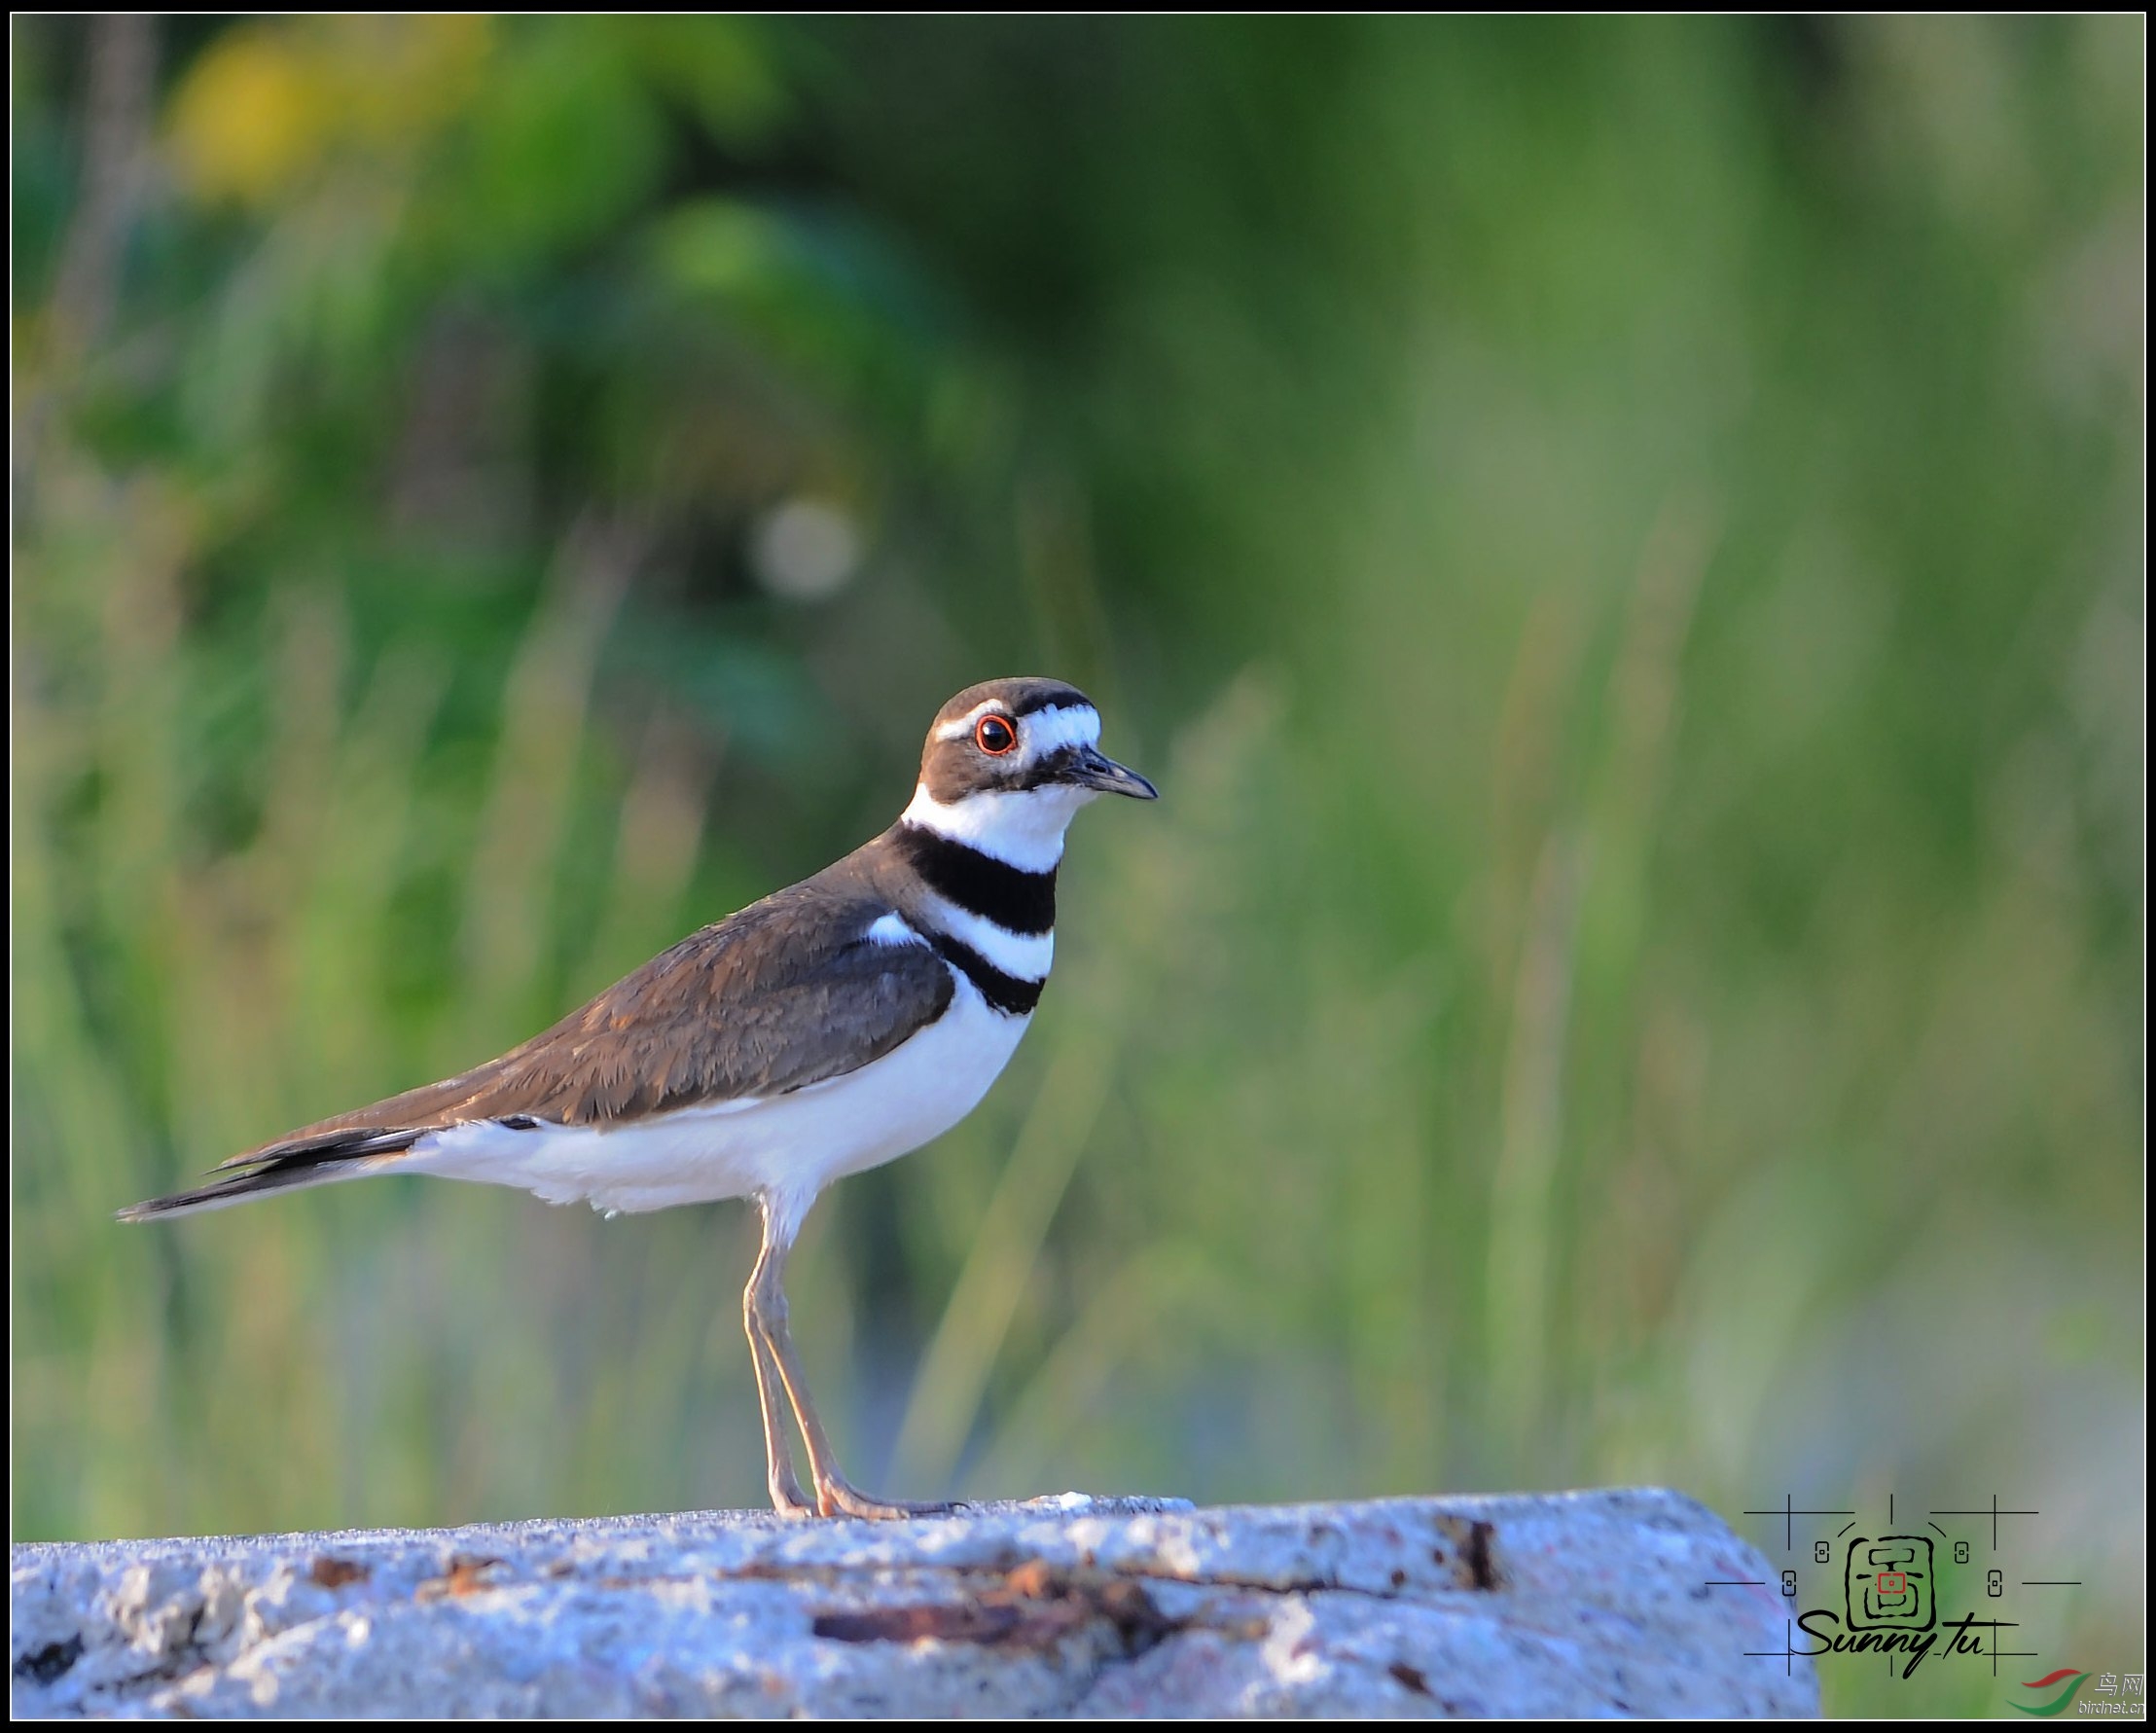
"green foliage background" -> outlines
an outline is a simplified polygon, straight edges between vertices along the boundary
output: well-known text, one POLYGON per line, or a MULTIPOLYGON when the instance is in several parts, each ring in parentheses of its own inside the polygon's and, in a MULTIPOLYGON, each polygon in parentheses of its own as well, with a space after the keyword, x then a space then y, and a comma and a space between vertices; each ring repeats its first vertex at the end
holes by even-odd
MULTIPOLYGON (((855 1477, 908 1494, 1147 1489, 1218 1501, 1655 1480, 1717 1504, 2037 1505, 2014 1559, 2085 1583, 2030 1609, 2046 1666, 2133 1667, 2142 1601, 2141 20, 797 20, 558 18, 15 23, 14 1534, 20 1538, 397 1523, 761 1502, 755 1405, 737 1318, 750 1230, 733 1206, 609 1221, 487 1189, 383 1180, 142 1231, 110 1214, 278 1130, 490 1056, 680 935, 850 848, 903 805, 924 721, 949 691, 991 673, 1058 672, 1104 703, 1108 747, 1162 782, 1159 807, 1090 812, 1073 836, 1058 979, 1007 1080, 938 1146, 835 1191, 797 1259, 794 1314, 855 1477), (803 502, 852 545, 802 575, 803 502)), ((1830 1708, 1998 1710, 1996 1686, 1940 1662, 1894 1687, 1829 1664, 1830 1708)))

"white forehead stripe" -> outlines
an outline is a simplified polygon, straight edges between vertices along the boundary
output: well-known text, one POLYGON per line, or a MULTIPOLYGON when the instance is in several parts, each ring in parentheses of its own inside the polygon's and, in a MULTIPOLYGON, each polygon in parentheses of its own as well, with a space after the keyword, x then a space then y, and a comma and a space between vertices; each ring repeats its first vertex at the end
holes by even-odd
POLYGON ((1097 711, 1090 705, 1047 706, 1021 720, 1022 739, 1030 757, 1036 759, 1069 746, 1095 746, 1099 739, 1100 721, 1097 711))

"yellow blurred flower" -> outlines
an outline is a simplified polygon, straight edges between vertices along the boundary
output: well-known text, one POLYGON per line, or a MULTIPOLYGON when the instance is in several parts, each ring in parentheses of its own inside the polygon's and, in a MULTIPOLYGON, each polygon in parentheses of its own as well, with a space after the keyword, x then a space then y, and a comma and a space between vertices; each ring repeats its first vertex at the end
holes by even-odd
POLYGON ((192 66, 173 101, 170 141, 181 183, 205 201, 229 199, 252 203, 265 201, 318 161, 328 139, 330 116, 315 65, 296 48, 288 32, 267 28, 240 28, 224 35, 192 66))
POLYGON ((468 104, 492 45, 492 22, 484 17, 330 18, 238 26, 219 37, 189 69, 172 100, 168 138, 177 178, 185 191, 204 201, 270 202, 341 147, 358 145, 375 154, 392 153, 427 138, 468 104))

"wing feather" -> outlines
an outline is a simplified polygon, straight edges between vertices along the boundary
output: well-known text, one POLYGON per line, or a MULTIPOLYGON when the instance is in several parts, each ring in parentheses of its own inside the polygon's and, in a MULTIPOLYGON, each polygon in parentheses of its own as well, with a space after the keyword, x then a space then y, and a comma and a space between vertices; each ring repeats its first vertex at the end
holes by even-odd
POLYGON ((520 1116, 572 1126, 674 1107, 781 1095, 857 1069, 889 1052, 944 1013, 954 992, 949 969, 929 947, 872 942, 867 929, 892 907, 877 895, 838 894, 810 880, 692 934, 533 1038, 483 1066, 301 1128, 219 1165, 221 1169, 255 1164, 316 1147, 350 1146, 353 1134, 376 1132, 416 1135, 465 1122, 520 1116))

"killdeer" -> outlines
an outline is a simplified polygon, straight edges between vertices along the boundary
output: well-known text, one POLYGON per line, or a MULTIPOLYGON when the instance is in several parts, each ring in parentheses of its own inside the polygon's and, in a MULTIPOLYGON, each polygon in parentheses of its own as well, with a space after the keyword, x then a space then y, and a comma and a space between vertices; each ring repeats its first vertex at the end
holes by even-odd
POLYGON ((129 1222, 214 1209, 291 1189, 393 1172, 522 1187, 553 1204, 585 1200, 610 1214, 731 1198, 753 1198, 761 1212, 761 1247, 742 1298, 761 1405, 771 1499, 781 1514, 896 1518, 951 1508, 868 1498, 841 1475, 789 1333, 783 1276, 788 1252, 814 1199, 833 1180, 907 1154, 952 1127, 983 1099, 1025 1031, 1051 968, 1056 876, 1069 820, 1101 791, 1154 800, 1153 784, 1098 752, 1099 715, 1081 692, 1053 679, 1008 678, 972 686, 945 704, 928 732, 914 798, 893 827, 818 874, 689 936, 539 1035, 483 1066, 289 1133, 219 1165, 209 1184, 120 1211, 129 1222), (790 1404, 808 1453, 812 1498, 796 1479, 781 1405, 790 1404))

